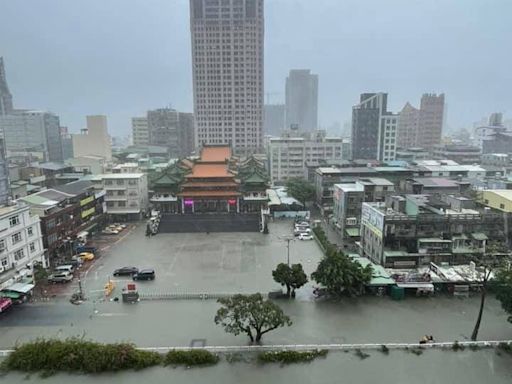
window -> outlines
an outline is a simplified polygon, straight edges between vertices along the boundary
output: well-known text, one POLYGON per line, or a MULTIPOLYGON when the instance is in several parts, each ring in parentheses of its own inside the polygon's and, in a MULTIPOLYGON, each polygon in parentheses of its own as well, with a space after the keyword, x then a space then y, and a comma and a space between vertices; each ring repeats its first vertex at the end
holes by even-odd
POLYGON ((3 257, 1 260, 1 266, 6 267, 8 264, 8 259, 7 257, 3 257))
POLYGON ((6 249, 5 239, 1 239, 0 242, 0 253, 4 252, 6 249))
POLYGON ((28 226, 27 231, 28 236, 32 236, 33 234, 33 227, 29 227, 28 226))
POLYGON ((117 185, 124 185, 124 180, 120 179, 119 178, 116 182, 117 185))
POLYGON ((14 259, 17 261, 23 259, 25 255, 24 254, 24 250, 22 249, 20 249, 14 252, 14 259))
POLYGON ((503 209, 505 208, 505 205, 504 204, 500 204, 500 208, 503 209))
POLYGON ((16 233, 11 236, 12 240, 12 243, 15 244, 21 241, 22 239, 21 232, 18 232, 16 233))
POLYGON ((111 180, 105 180, 105 185, 112 185, 113 183, 113 181, 111 180))
POLYGON ((126 202, 122 201, 121 201, 119 202, 118 203, 118 207, 124 207, 126 206, 126 202))
POLYGON ((19 218, 19 216, 13 216, 9 218, 10 227, 12 227, 18 225, 20 223, 19 218))
POLYGON ((53 233, 54 234, 50 234, 47 238, 47 240, 49 245, 57 241, 57 234, 53 233))
POLYGON ((137 183, 137 181, 135 180, 129 180, 128 183, 130 185, 136 185, 137 183))
POLYGON ((110 201, 107 201, 107 207, 114 207, 114 202, 110 201))
POLYGON ((34 252, 36 250, 35 243, 36 242, 31 242, 29 245, 30 252, 34 252))
POLYGON ((123 190, 119 190, 117 194, 119 195, 117 196, 124 196, 125 195, 125 191, 123 190))

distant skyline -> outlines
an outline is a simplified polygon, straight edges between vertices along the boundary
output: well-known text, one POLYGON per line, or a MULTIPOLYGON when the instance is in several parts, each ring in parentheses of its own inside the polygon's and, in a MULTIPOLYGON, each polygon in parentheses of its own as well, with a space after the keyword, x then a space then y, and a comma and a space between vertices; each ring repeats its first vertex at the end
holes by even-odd
MULTIPOLYGON (((370 0, 363 2, 356 0, 266 0, 265 11, 265 90, 272 103, 284 103, 285 79, 290 69, 309 69, 319 75, 319 127, 326 127, 351 120, 351 110, 363 92, 388 92, 389 111, 398 112, 408 101, 417 106, 423 93, 445 93, 448 107, 447 126, 453 129, 468 126, 493 112, 503 112, 506 120, 512 118, 510 91, 512 87, 511 52, 509 48, 512 32, 509 16, 512 12, 512 2, 508 0, 427 0, 370 0)), ((171 105, 180 111, 191 112, 193 108, 188 0, 30 0, 24 1, 0 0, 0 56, 4 57, 9 86, 16 108, 31 108, 51 111, 61 116, 61 124, 76 133, 85 126, 85 116, 89 114, 107 114, 111 135, 123 135, 131 133, 131 117, 143 115, 146 110, 171 105)))

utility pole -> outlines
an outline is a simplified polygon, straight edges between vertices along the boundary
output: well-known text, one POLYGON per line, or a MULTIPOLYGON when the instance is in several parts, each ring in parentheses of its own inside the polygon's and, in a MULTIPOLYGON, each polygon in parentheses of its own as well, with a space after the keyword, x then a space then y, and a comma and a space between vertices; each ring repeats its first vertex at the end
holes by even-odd
POLYGON ((290 238, 286 238, 285 240, 287 241, 287 264, 289 268, 290 266, 290 242, 294 239, 290 238))

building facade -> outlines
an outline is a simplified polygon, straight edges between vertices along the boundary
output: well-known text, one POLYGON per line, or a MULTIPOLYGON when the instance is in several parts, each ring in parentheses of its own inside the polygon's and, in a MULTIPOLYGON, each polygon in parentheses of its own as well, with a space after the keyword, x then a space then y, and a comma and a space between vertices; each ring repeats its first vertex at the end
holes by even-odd
POLYGON ((285 127, 285 104, 265 104, 264 109, 264 135, 280 136, 285 127))
POLYGON ((108 161, 112 161, 112 153, 110 137, 108 133, 107 117, 103 115, 86 116, 87 128, 82 130, 80 134, 73 134, 72 136, 74 157, 88 156, 90 155, 103 157, 108 161))
POLYGON ((47 261, 44 254, 45 249, 43 245, 39 217, 31 214, 27 205, 20 203, 1 207, 0 208, 0 289, 6 288, 11 285, 17 282, 29 273, 35 263, 41 263, 45 268, 47 265, 47 261))
POLYGON ((283 137, 279 138, 270 138, 267 147, 267 156, 269 164, 270 179, 274 183, 284 182, 290 178, 297 177, 304 177, 306 170, 306 162, 314 161, 319 162, 320 160, 329 161, 341 161, 343 158, 343 151, 345 139, 341 138, 318 137, 309 139, 302 137, 283 137))
POLYGON ((352 158, 385 161, 391 161, 395 159, 396 149, 396 139, 398 116, 387 111, 387 93, 366 93, 360 95, 360 103, 352 108, 352 158))
POLYGON ((191 155, 194 150, 194 121, 193 114, 180 112, 170 108, 152 110, 147 112, 147 120, 149 143, 151 145, 158 145, 167 147, 169 155, 174 158, 182 158, 191 155))
POLYGON ((149 145, 149 139, 148 118, 146 117, 132 117, 132 133, 133 145, 138 146, 145 146, 149 145))
POLYGON ((437 95, 435 94, 423 94, 420 104, 420 111, 419 115, 417 147, 430 149, 437 145, 441 144, 444 116, 444 109, 445 99, 444 94, 437 95))
POLYGON ((6 78, 6 74, 4 64, 3 57, 0 57, 0 116, 9 114, 13 111, 13 107, 12 96, 9 90, 6 78))
POLYGON ((316 130, 318 125, 318 75, 311 74, 310 70, 290 70, 289 75, 286 79, 286 130, 295 125, 300 131, 307 132, 316 130))
POLYGON ((397 147, 405 149, 413 148, 417 147, 418 137, 418 131, 419 119, 420 111, 407 102, 406 104, 399 114, 397 130, 397 147))
POLYGON ((96 175, 91 179, 98 191, 105 190, 106 213, 112 216, 114 220, 118 219, 127 220, 137 220, 147 213, 149 201, 147 175, 143 173, 113 173, 109 174, 96 175))
POLYGON ((476 146, 462 145, 455 145, 436 145, 432 147, 431 151, 432 155, 432 159, 441 160, 451 160, 456 162, 460 164, 476 164, 480 163, 481 152, 480 148, 476 146))
POLYGON ((4 137, 6 150, 8 154, 19 154, 42 153, 41 160, 63 162, 62 144, 59 117, 49 112, 25 110, 15 110, 9 115, 0 116, 0 130, 2 130, 4 137))
POLYGON ((72 138, 68 130, 68 127, 62 127, 61 125, 60 130, 62 146, 63 161, 73 158, 73 147, 72 138))
POLYGON ((6 205, 8 201, 11 194, 9 176, 9 172, 8 163, 5 156, 4 141, 0 136, 0 206, 6 205))
POLYGON ((264 0, 258 0, 190 0, 190 17, 193 75, 194 107, 196 134, 196 147, 206 144, 228 144, 238 153, 261 151, 263 135, 264 49, 264 0))

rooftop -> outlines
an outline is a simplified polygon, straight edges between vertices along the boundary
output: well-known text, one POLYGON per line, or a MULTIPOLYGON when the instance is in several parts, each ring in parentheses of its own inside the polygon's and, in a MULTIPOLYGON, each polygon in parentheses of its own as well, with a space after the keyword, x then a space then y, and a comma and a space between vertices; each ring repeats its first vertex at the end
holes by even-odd
POLYGON ((91 181, 85 180, 79 180, 70 183, 54 187, 55 190, 62 192, 73 195, 78 195, 93 187, 93 183, 91 181))
POLYGON ((232 157, 231 147, 227 146, 204 146, 201 151, 201 155, 200 162, 224 162, 232 157))
POLYGON ((437 178, 433 177, 431 178, 413 178, 412 180, 416 183, 421 184, 425 187, 433 188, 434 187, 443 188, 447 188, 451 187, 455 188, 459 186, 459 182, 445 178, 437 178))
POLYGON ((338 188, 345 192, 363 192, 364 190, 364 188, 362 184, 356 183, 343 183, 339 184, 334 184, 335 188, 338 188))
POLYGON ((25 204, 15 203, 17 204, 9 205, 8 205, 0 207, 0 216, 9 215, 17 211, 24 209, 28 208, 27 207, 25 204))
POLYGON ((144 173, 112 173, 108 174, 94 175, 101 179, 136 179, 140 178, 144 176, 144 173))
POLYGON ((362 167, 346 167, 342 168, 332 167, 321 167, 317 168, 316 172, 320 174, 340 174, 361 173, 365 173, 372 174, 377 172, 374 168, 362 167))
POLYGON ((495 190, 491 190, 483 191, 489 193, 493 193, 499 196, 508 200, 512 200, 512 190, 498 189, 493 189, 495 190))
POLYGON ((33 167, 42 169, 56 171, 65 169, 70 167, 70 166, 63 163, 51 162, 47 162, 45 163, 40 163, 36 165, 30 165, 33 166, 33 167))
POLYGON ((370 178, 362 178, 357 181, 361 184, 367 184, 379 186, 394 186, 394 184, 388 180, 384 178, 376 178, 372 177, 370 178))
POLYGON ((203 178, 228 177, 232 177, 234 176, 228 169, 226 164, 207 164, 199 163, 194 165, 191 174, 186 175, 186 178, 203 178))

